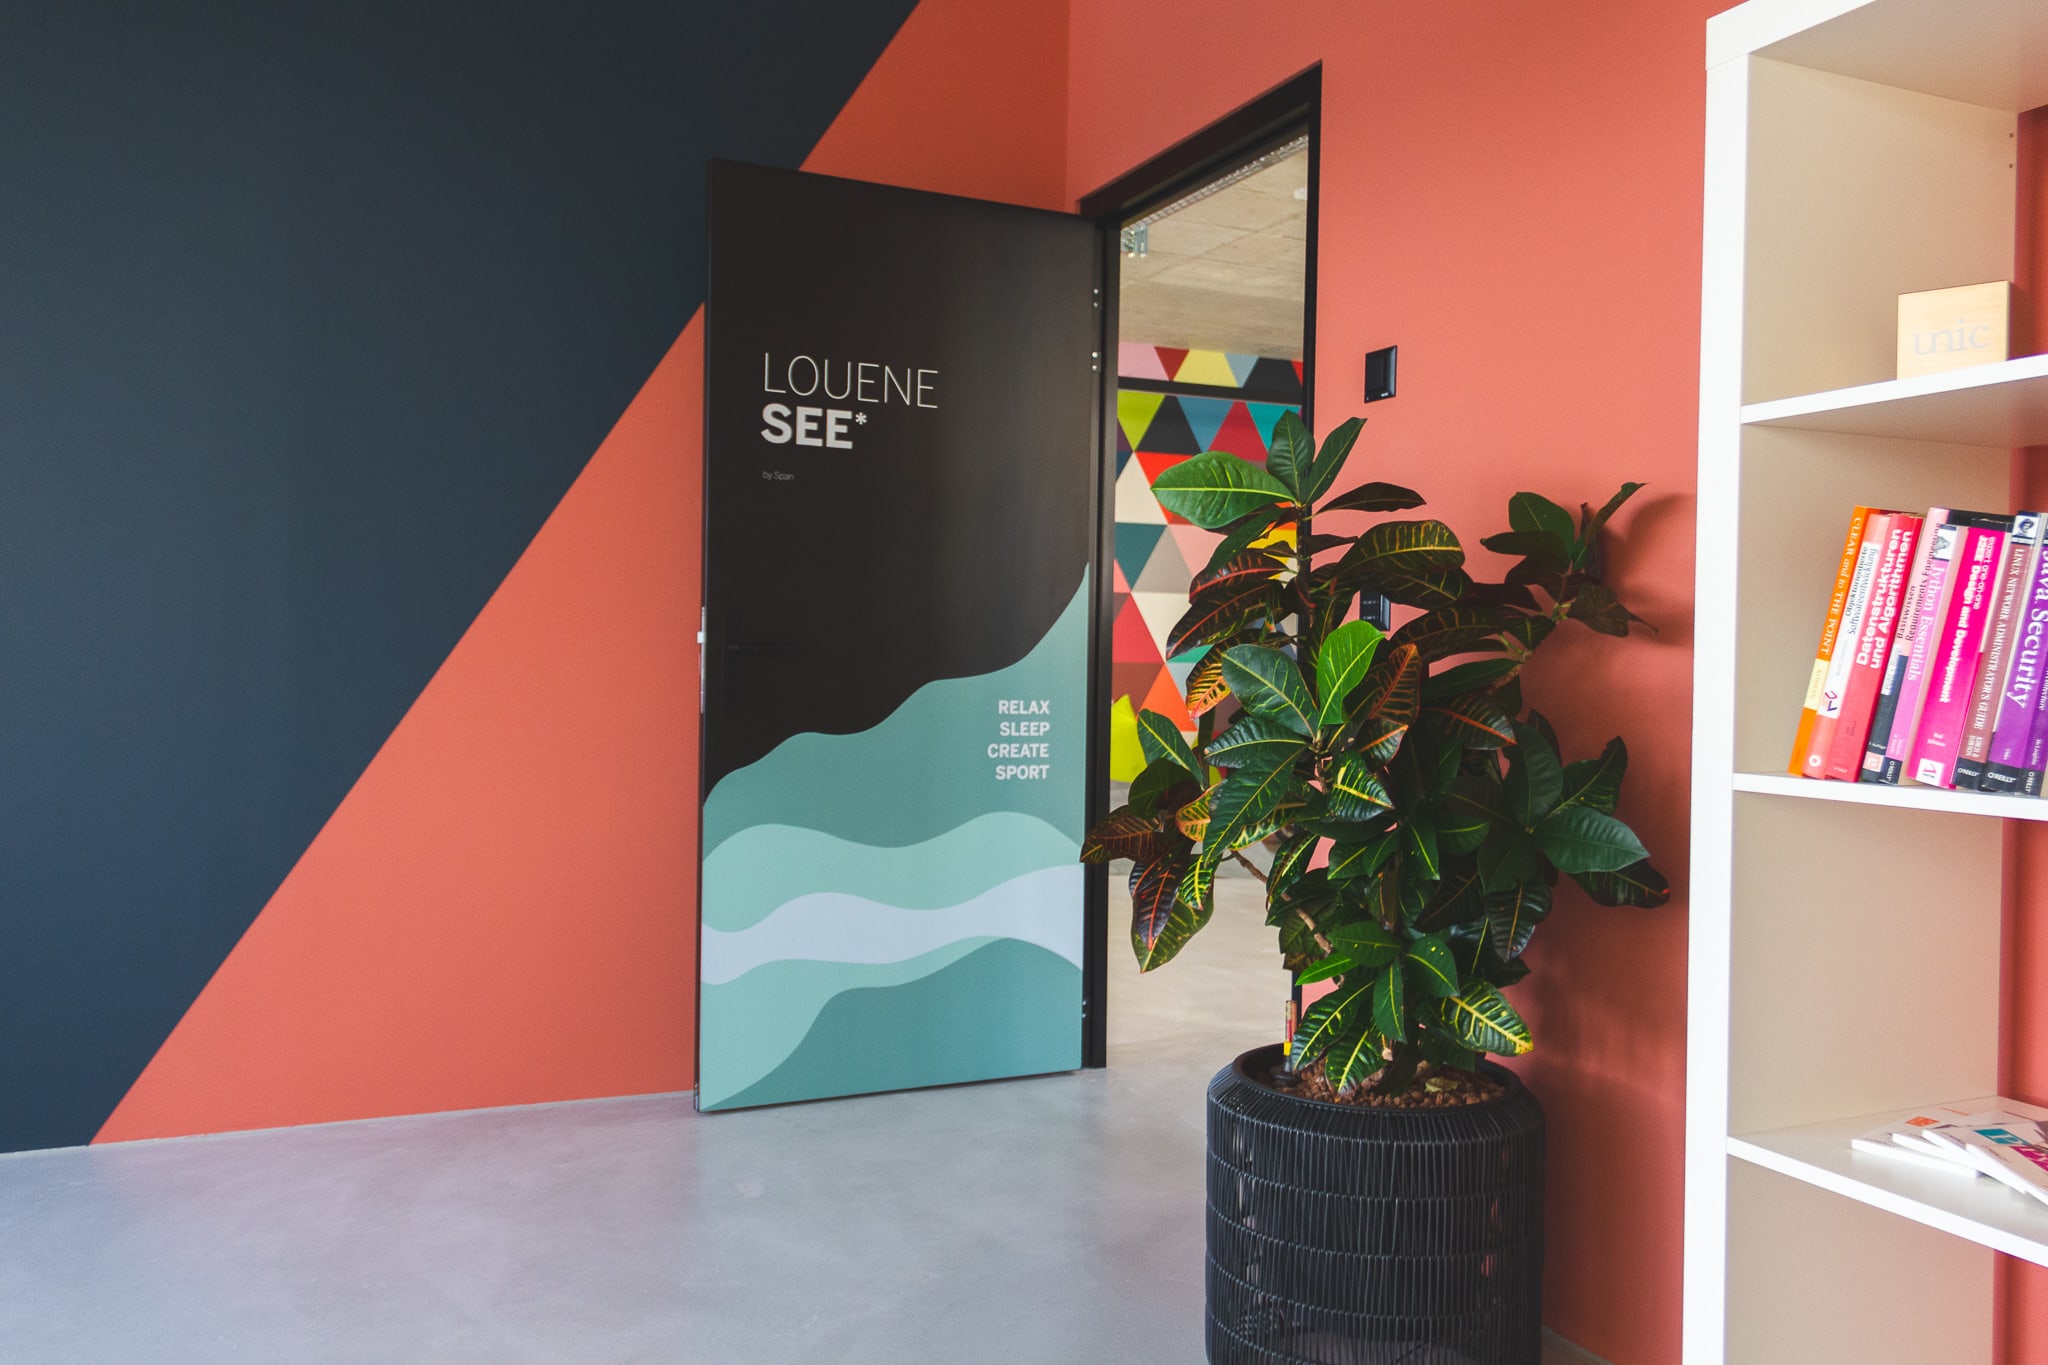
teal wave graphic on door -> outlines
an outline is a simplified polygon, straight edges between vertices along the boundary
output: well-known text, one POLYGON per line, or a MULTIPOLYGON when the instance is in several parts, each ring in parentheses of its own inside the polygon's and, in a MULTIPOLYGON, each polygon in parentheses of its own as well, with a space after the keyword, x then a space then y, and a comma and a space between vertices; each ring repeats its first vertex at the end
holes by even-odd
POLYGON ((1071 1069, 1080 1066, 1081 936, 1085 879, 1077 861, 1083 830, 1086 772, 1088 582, 1082 585, 1046 636, 1019 662, 986 675, 927 683, 875 727, 852 735, 800 734, 720 781, 706 800, 698 1103, 708 1110, 1071 1069))

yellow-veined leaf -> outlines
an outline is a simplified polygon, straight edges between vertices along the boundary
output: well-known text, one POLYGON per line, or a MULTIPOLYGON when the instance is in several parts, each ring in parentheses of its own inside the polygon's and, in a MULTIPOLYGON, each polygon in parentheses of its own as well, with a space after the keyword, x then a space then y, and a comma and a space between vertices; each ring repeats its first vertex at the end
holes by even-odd
POLYGON ((1166 468, 1152 484, 1152 492, 1164 508, 1207 530, 1219 530, 1244 517, 1289 500, 1292 495, 1285 485, 1264 469, 1234 455, 1211 450, 1166 468))
POLYGON ((1507 1056, 1524 1055, 1534 1048, 1527 1025, 1497 988, 1484 981, 1474 981, 1466 984, 1457 995, 1439 1001, 1439 1020, 1461 1044, 1474 1050, 1507 1056))

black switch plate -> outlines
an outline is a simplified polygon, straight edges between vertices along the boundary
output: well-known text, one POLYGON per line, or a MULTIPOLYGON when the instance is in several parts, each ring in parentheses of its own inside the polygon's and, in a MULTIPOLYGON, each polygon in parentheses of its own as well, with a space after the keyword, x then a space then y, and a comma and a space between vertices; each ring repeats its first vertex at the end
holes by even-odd
POLYGON ((1396 390, 1396 367, 1398 346, 1392 346, 1368 353, 1365 363, 1364 401, 1371 402, 1394 397, 1396 390))

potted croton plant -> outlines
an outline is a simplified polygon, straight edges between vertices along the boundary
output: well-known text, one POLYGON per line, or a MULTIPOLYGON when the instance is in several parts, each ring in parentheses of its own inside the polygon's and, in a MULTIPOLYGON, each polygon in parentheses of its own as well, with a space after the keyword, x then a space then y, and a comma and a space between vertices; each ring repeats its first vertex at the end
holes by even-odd
POLYGON ((1528 973, 1523 954, 1566 878, 1601 905, 1657 906, 1670 894, 1635 834, 1615 815, 1628 755, 1618 737, 1596 755, 1567 760, 1549 723, 1524 706, 1519 677, 1539 647, 1562 626, 1625 637, 1637 620, 1604 582, 1603 529, 1639 484, 1578 515, 1530 492, 1510 500, 1507 531, 1480 542, 1515 561, 1498 583, 1471 578, 1458 537, 1439 520, 1330 518, 1332 513, 1397 514, 1423 505, 1415 491, 1378 481, 1337 487, 1362 425, 1354 417, 1316 448, 1291 413, 1277 424, 1264 467, 1215 450, 1168 468, 1153 485, 1163 506, 1224 538, 1195 580, 1168 652, 1206 648, 1186 684, 1194 741, 1155 711, 1138 716, 1146 765, 1121 806, 1090 834, 1084 859, 1131 859, 1132 943, 1144 971, 1166 963, 1212 917, 1217 873, 1228 860, 1258 876, 1285 965, 1312 995, 1288 1042, 1246 1052, 1210 1087, 1209 1344, 1211 1360, 1375 1360, 1426 1347, 1429 1360, 1536 1362, 1539 1353, 1543 1115, 1512 1073, 1482 1058, 1530 1051, 1530 1029, 1502 991, 1528 973), (1362 594, 1415 610, 1391 634, 1354 616, 1362 594))

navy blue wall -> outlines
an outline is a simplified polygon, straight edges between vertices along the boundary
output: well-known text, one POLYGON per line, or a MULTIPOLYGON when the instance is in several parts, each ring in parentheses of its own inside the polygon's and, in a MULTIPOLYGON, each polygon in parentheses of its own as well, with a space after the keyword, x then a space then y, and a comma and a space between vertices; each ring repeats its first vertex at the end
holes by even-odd
POLYGON ((89 1141, 480 609, 702 298, 705 162, 714 155, 790 166, 802 160, 911 9, 911 0, 759 0, 714 4, 386 1, 342 7, 56 0, 0 6, 0 622, 0 1151, 89 1141))

